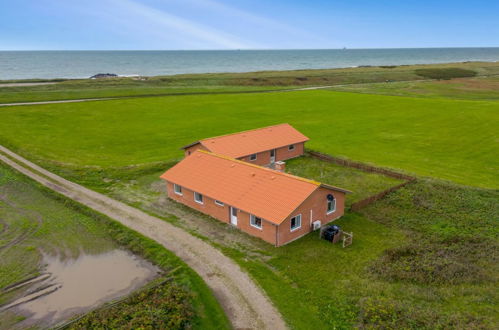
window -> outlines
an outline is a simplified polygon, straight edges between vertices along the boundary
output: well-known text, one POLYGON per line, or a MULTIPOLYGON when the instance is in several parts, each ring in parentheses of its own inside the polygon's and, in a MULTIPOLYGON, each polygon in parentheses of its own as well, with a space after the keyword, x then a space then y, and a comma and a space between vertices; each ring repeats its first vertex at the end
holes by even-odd
POLYGON ((179 195, 182 195, 182 187, 180 185, 174 184, 174 192, 179 195))
POLYGON ((220 201, 216 200, 215 199, 215 204, 219 205, 220 206, 224 206, 224 203, 220 201))
POLYGON ((253 161, 257 159, 257 154, 254 154, 250 155, 250 161, 253 161))
POLYGON ((250 222, 251 226, 255 227, 259 229, 262 229, 262 219, 253 215, 250 215, 250 222))
POLYGON ((195 192, 194 193, 194 200, 198 203, 203 204, 203 195, 199 193, 195 192))
POLYGON ((293 144, 288 146, 288 150, 291 151, 295 149, 295 145, 293 144))
POLYGON ((327 197, 327 214, 329 214, 335 212, 336 208, 336 203, 335 199, 333 195, 329 194, 327 197))
POLYGON ((187 151, 187 155, 190 155, 191 153, 191 151, 187 151))
POLYGON ((291 231, 293 231, 300 228, 301 226, 301 214, 296 216, 292 218, 291 219, 291 231))

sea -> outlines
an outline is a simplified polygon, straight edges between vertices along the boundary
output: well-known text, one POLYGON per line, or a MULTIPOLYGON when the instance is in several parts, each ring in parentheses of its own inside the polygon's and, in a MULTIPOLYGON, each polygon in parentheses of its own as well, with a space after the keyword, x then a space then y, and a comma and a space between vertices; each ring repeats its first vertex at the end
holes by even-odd
POLYGON ((306 50, 265 50, 161 51, 0 51, 0 80, 20 79, 87 78, 98 73, 112 73, 122 76, 150 76, 195 73, 244 72, 270 70, 282 70, 340 68, 366 66, 422 64, 475 61, 499 62, 499 47, 493 48, 436 48, 372 49, 328 49, 306 50))

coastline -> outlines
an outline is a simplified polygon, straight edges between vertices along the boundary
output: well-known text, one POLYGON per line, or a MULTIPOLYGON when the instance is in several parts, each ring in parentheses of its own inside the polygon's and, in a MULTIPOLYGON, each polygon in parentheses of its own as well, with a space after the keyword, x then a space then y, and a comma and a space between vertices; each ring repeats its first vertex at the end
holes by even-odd
POLYGON ((499 62, 499 46, 489 48, 428 48, 340 49, 267 50, 224 50, 192 51, 188 50, 176 51, 0 51, 0 80, 57 79, 84 79, 100 72, 111 72, 121 76, 169 76, 183 74, 205 74, 257 72, 356 68, 368 66, 413 65, 436 64, 467 62, 499 62))

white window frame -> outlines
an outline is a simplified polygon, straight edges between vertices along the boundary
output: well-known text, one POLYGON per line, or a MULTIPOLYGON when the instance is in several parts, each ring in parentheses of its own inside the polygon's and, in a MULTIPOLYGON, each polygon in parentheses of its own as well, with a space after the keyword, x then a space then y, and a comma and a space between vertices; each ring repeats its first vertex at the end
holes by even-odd
POLYGON ((292 232, 301 228, 302 220, 302 216, 303 215, 299 214, 295 216, 290 219, 290 231, 292 232), (292 225, 292 219, 294 219, 297 218, 299 219, 299 226, 297 226, 293 228, 292 225))
POLYGON ((249 157, 250 162, 251 161, 253 161, 257 160, 257 153, 253 154, 252 153, 249 157), (254 159, 253 157, 254 155, 254 159))
POLYGON ((295 150, 295 146, 296 145, 292 144, 288 146, 288 151, 292 151, 295 150))
POLYGON ((182 186, 178 185, 179 184, 174 184, 174 193, 181 196, 183 195, 182 190, 182 186), (177 190, 178 188, 178 192, 177 190))
POLYGON ((214 203, 219 206, 224 206, 224 203, 218 200, 215 200, 214 203))
POLYGON ((335 212, 336 210, 336 199, 333 195, 333 200, 331 201, 327 200, 327 210, 326 214, 328 214, 328 215, 335 212), (329 203, 333 203, 334 201, 334 208, 331 210, 329 210, 329 203))
POLYGON ((256 215, 251 214, 250 217, 250 225, 255 228, 262 230, 263 226, 263 219, 259 217, 254 216, 256 215), (256 219, 259 219, 260 221, 260 226, 256 225, 255 222, 256 219))
POLYGON ((194 192, 194 200, 195 202, 200 204, 204 204, 203 199, 203 195, 197 192, 194 192), (197 198, 200 197, 199 199, 197 198))

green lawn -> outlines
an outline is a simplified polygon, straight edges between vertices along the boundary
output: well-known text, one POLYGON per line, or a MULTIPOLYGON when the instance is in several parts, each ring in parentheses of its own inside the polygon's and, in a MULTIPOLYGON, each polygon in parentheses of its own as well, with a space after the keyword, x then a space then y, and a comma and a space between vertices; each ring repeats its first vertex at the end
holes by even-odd
POLYGON ((72 167, 97 166, 102 169, 178 159, 183 155, 178 147, 201 138, 284 122, 289 122, 311 138, 308 147, 323 152, 427 176, 438 177, 464 184, 485 187, 498 187, 499 153, 498 143, 499 103, 495 102, 413 98, 336 92, 318 91, 280 92, 263 94, 200 95, 147 98, 67 104, 1 108, 0 143, 10 146, 31 158, 72 167))
POLYGON ((368 173, 354 168, 350 168, 327 162, 308 156, 304 156, 290 160, 286 162, 286 171, 295 175, 311 179, 324 183, 329 184, 352 191, 346 197, 346 205, 349 206, 354 203, 401 183, 405 181, 385 176, 380 174, 372 173, 368 173))
MULTIPOLYGON (((16 290, 5 293, 1 290, 9 285, 38 275, 41 269, 42 252, 66 258, 76 257, 81 253, 93 254, 104 252, 121 247, 129 250, 148 259, 166 271, 177 269, 172 281, 147 294, 140 294, 140 301, 131 307, 126 303, 122 307, 133 308, 144 311, 144 305, 152 313, 162 313, 162 317, 175 319, 172 323, 190 324, 193 328, 202 329, 211 328, 224 329, 229 328, 229 324, 220 306, 210 290, 199 276, 174 255, 155 242, 140 235, 99 214, 66 199, 44 188, 0 163, 0 306, 23 294, 23 290, 16 290), (156 297, 157 292, 162 292, 162 297, 156 297), (10 242, 16 243, 5 247, 10 242)), ((136 317, 135 327, 157 319, 145 314, 146 322, 142 319, 143 315, 134 310, 124 312, 120 304, 117 311, 107 312, 107 317, 117 318, 136 317)), ((10 311, 0 313, 0 328, 5 329, 24 319, 10 311)), ((85 319, 89 321, 99 321, 100 312, 96 312, 85 319)))

